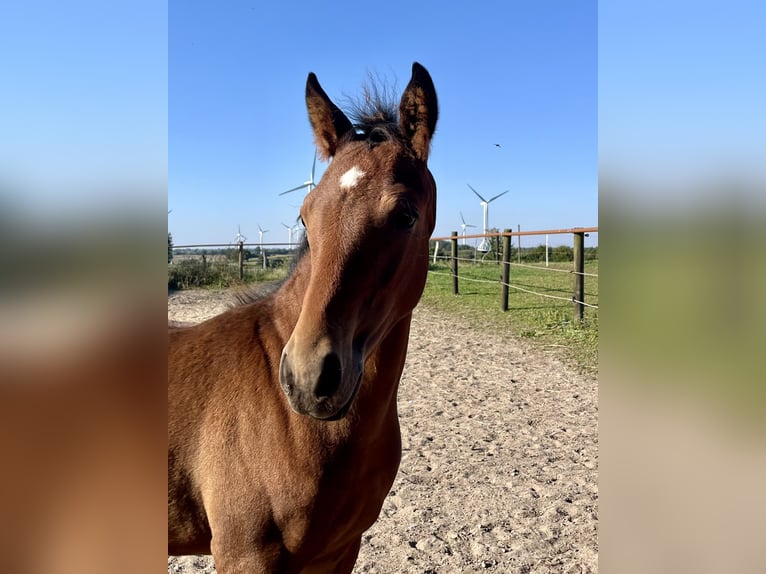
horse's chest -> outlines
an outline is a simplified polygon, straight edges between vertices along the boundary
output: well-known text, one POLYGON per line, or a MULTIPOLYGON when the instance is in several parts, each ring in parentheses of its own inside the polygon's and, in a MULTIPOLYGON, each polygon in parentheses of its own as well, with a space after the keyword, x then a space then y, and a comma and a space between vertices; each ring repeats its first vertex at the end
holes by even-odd
POLYGON ((357 456, 337 466, 329 465, 314 477, 313 483, 302 500, 293 500, 296 505, 287 512, 293 517, 282 525, 286 543, 296 550, 305 545, 306 540, 321 541, 321 546, 330 547, 336 544, 347 544, 349 540, 356 539, 375 522, 397 473, 400 456, 397 439, 392 448, 370 453, 364 457, 357 456))

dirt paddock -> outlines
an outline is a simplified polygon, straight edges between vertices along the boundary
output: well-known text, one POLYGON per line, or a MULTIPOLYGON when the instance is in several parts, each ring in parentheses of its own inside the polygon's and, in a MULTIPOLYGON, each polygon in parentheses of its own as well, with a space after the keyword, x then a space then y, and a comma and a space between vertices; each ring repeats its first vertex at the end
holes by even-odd
MULTIPOLYGON (((403 447, 400 471, 377 522, 364 534, 355 573, 397 574, 401 573, 440 574, 483 572, 514 573, 565 573, 596 572, 598 555, 598 502, 597 381, 595 375, 579 373, 558 359, 555 353, 524 342, 469 328, 458 319, 421 306, 414 313, 408 356, 398 395, 403 447)), ((168 296, 168 320, 199 322, 224 310, 230 297, 226 292, 184 291, 168 296)), ((169 557, 168 573, 215 573, 210 557, 169 557)))

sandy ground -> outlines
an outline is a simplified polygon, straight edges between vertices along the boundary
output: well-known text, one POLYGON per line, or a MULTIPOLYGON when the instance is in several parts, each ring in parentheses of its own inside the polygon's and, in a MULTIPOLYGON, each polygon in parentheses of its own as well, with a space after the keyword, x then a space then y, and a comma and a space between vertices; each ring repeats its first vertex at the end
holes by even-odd
MULTIPOLYGON (((551 353, 522 341, 468 328, 456 318, 419 306, 414 313, 408 358, 400 386, 399 401, 403 448, 399 473, 377 522, 365 533, 354 573, 392 574, 397 573, 442 574, 482 572, 523 573, 566 573, 596 572, 598 559, 598 488, 597 381, 595 376, 578 373, 551 353)), ((229 298, 226 292, 186 291, 168 296, 168 320, 197 322, 225 310, 229 298)), ((211 557, 169 557, 168 573, 215 573, 211 557)))

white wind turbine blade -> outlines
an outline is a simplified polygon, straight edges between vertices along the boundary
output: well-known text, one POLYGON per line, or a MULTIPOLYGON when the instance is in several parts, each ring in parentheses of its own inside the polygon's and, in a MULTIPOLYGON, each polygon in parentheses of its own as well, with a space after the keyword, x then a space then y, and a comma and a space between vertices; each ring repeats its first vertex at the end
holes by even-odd
POLYGON ((475 225, 469 224, 466 223, 463 215, 461 211, 460 214, 461 219, 462 223, 462 226, 467 227, 476 227, 475 225))
POLYGON ((303 230, 301 226, 300 222, 297 222, 292 228, 292 230, 294 234, 295 243, 299 243, 301 239, 301 234, 303 230))
POLYGON ((279 193, 280 196, 289 193, 305 188, 308 184, 308 182, 304 182, 304 183, 300 185, 285 191, 279 193))
POLYGON ((241 227, 242 226, 238 225, 238 231, 235 237, 236 242, 241 243, 239 242, 244 242, 248 239, 241 233, 241 227))
POLYGON ((491 198, 487 203, 489 203, 503 195, 509 192, 511 190, 507 190, 491 198))
POLYGON ((482 200, 480 201, 487 202, 470 184, 467 184, 470 189, 482 200))
POLYGON ((304 182, 300 185, 285 191, 279 193, 278 195, 284 195, 302 189, 307 188, 307 193, 311 191, 316 185, 314 180, 315 176, 315 170, 317 155, 315 150, 310 177, 310 179, 304 182))
POLYGON ((282 222, 281 221, 281 225, 283 225, 288 231, 288 247, 292 247, 293 240, 292 242, 293 237, 293 227, 290 226, 282 222))
POLYGON ((263 235, 270 230, 266 229, 268 230, 264 230, 258 223, 259 237, 259 243, 262 247, 263 239, 263 235))

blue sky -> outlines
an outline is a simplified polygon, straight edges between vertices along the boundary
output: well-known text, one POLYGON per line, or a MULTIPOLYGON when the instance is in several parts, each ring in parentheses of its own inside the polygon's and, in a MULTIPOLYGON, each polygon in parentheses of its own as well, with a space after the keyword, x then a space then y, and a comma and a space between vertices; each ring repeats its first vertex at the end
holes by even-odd
MULTIPOLYGON (((438 185, 437 235, 460 229, 460 212, 469 223, 482 227, 482 210, 468 183, 487 198, 511 190, 489 206, 489 225, 498 228, 546 229, 598 225, 597 158, 597 11, 595 2, 478 2, 474 4, 397 1, 384 3, 337 2, 322 6, 305 2, 170 2, 168 16, 168 205, 168 225, 176 244, 233 242, 239 225, 249 241, 258 241, 258 225, 270 230, 263 241, 287 241, 285 225, 295 223, 303 192, 279 197, 278 193, 308 180, 315 148, 305 109, 304 90, 307 73, 313 71, 331 98, 342 107, 345 96, 357 94, 370 73, 397 85, 397 96, 408 81, 413 60, 422 63, 432 74, 439 98, 440 117, 429 163, 438 185)), ((317 162, 317 180, 326 166, 317 162)), ((545 238, 524 239, 535 245, 545 238)), ((569 244, 572 237, 562 235, 560 241, 569 244)))
MULTIPOLYGON (((148 198, 152 213, 165 220, 178 242, 229 241, 238 226, 253 240, 259 223, 277 234, 281 223, 294 220, 300 196, 278 197, 278 192, 306 180, 314 151, 303 100, 305 74, 314 70, 331 97, 357 93, 369 70, 405 85, 415 58, 431 71, 440 95, 441 115, 430 164, 439 185, 438 234, 458 229, 461 210, 470 224, 481 225, 481 210, 466 182, 488 196, 511 190, 491 206, 490 225, 528 229, 596 224, 598 214, 596 185, 597 121, 599 170, 633 184, 633 200, 616 206, 685 210, 699 205, 699 189, 732 172, 763 181, 766 85, 762 74, 766 61, 762 38, 766 4, 752 1, 601 2, 576 2, 476 3, 470 8, 442 3, 386 3, 385 10, 333 3, 332 8, 201 2, 166 5, 153 0, 53 2, 9 2, 0 19, 0 59, 5 87, 0 92, 0 215, 20 205, 26 213, 54 220, 148 198), (669 186, 674 179, 687 185, 669 186)), ((746 198, 763 204, 766 194, 756 193, 746 198)))
POLYGON ((764 148, 766 129, 764 106, 766 99, 764 32, 766 24, 766 3, 749 0, 718 2, 711 0, 647 0, 640 2, 602 2, 599 6, 599 161, 602 170, 616 174, 640 193, 637 204, 684 210, 697 207, 700 196, 709 193, 708 187, 723 178, 764 179, 764 148))
POLYGON ((0 91, 0 196, 28 214, 56 221, 114 208, 117 203, 135 203, 136 198, 159 211, 165 200, 167 169, 167 7, 153 0, 103 3, 93 0, 66 2, 34 1, 5 3, 0 14, 0 67, 3 87, 0 91))

